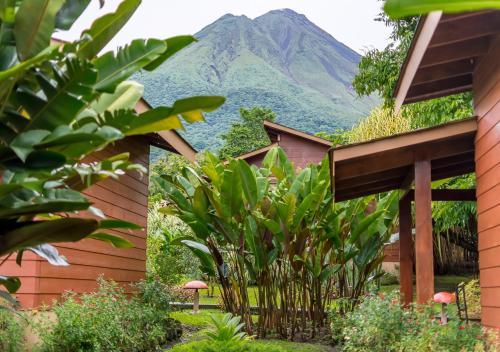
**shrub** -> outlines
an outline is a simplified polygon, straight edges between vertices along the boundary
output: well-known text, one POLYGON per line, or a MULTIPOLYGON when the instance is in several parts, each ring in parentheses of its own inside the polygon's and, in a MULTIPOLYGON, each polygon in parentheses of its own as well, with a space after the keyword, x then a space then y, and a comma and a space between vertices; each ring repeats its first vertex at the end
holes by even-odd
POLYGON ((395 285, 399 283, 399 277, 393 273, 387 272, 385 272, 380 279, 380 285, 386 286, 389 285, 395 285))
POLYGON ((24 326, 21 320, 23 318, 17 315, 13 312, 7 309, 0 307, 0 351, 5 352, 16 352, 23 351, 24 335, 24 326))
POLYGON ((414 307, 404 310, 399 304, 399 298, 397 294, 393 293, 386 296, 373 296, 367 297, 351 312, 347 314, 339 332, 338 325, 332 324, 332 334, 339 336, 342 342, 341 347, 343 351, 403 352, 416 351, 426 352, 441 351, 445 352, 464 351, 487 351, 486 339, 490 338, 483 333, 480 326, 474 324, 464 325, 453 313, 448 325, 441 325, 439 321, 433 318, 434 312, 433 307, 414 307))
POLYGON ((470 318, 480 318, 481 314, 481 301, 480 303, 481 293, 479 280, 475 279, 468 282, 465 286, 465 291, 467 306, 467 311, 470 318))
POLYGON ((143 303, 152 307, 163 313, 167 314, 171 311, 170 303, 172 299, 169 291, 169 287, 163 283, 158 280, 151 279, 149 280, 142 280, 132 285, 140 292, 138 296, 143 303))
POLYGON ((397 351, 396 346, 400 340, 406 328, 405 323, 407 319, 406 315, 411 313, 400 308, 399 300, 396 294, 389 294, 386 296, 371 296, 366 298, 351 312, 345 316, 344 327, 342 333, 344 351, 358 351, 356 352, 369 351, 397 351))
POLYGON ((248 341, 225 341, 227 342, 204 340, 202 341, 189 343, 175 346, 172 350, 172 352, 245 352, 286 352, 284 349, 278 346, 274 346, 269 344, 259 344, 248 341))
POLYGON ((66 293, 62 302, 54 305, 53 310, 57 317, 57 322, 52 324, 47 321, 37 326, 42 343, 40 347, 40 351, 148 351, 155 350, 167 340, 166 326, 174 324, 163 311, 150 304, 145 304, 145 298, 137 295, 127 298, 123 288, 111 281, 100 278, 97 282, 99 286, 97 292, 82 295, 78 297, 73 293, 66 293))

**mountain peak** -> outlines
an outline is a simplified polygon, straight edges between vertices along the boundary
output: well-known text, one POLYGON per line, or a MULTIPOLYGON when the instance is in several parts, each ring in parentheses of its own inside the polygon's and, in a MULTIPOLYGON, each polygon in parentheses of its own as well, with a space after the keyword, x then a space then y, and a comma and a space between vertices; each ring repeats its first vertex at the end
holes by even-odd
POLYGON ((198 149, 215 149, 221 145, 220 133, 227 130, 232 122, 238 121, 238 110, 242 107, 254 107, 259 106, 271 108, 277 115, 277 121, 306 132, 332 131, 338 128, 348 128, 375 105, 375 100, 370 98, 359 99, 352 89, 352 80, 358 70, 359 55, 309 20, 305 16, 290 9, 281 9, 271 11, 253 19, 232 14, 225 15, 195 34, 198 41, 173 57, 154 72, 143 74, 140 80, 145 86, 145 97, 154 106, 168 104, 173 100, 186 95, 226 95, 226 103, 222 108, 207 116, 207 124, 188 126, 185 136, 198 149))
POLYGON ((280 9, 272 10, 258 17, 259 18, 264 18, 270 16, 279 16, 286 17, 290 19, 295 20, 305 21, 309 22, 309 21, 305 15, 288 8, 282 8, 284 9, 280 9))

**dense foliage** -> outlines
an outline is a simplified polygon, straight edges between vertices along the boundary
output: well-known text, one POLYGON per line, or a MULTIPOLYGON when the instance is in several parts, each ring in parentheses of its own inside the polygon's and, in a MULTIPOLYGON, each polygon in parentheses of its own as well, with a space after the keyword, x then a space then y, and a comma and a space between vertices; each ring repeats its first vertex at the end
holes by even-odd
POLYGON ((7 309, 0 309, 0 350, 4 352, 19 352, 24 351, 24 331, 26 324, 23 316, 12 311, 7 309))
POLYGON ((365 290, 367 283, 379 277, 384 245, 391 233, 397 205, 395 194, 384 197, 375 202, 373 197, 335 204, 331 195, 328 161, 297 171, 280 148, 273 148, 266 156, 261 168, 250 166, 243 160, 221 161, 208 152, 201 166, 202 174, 187 167, 177 176, 165 175, 155 180, 169 204, 161 211, 176 216, 191 227, 193 235, 180 240, 199 257, 203 271, 218 278, 225 310, 241 316, 248 333, 252 332, 249 297, 247 291, 250 280, 257 284, 259 315, 257 334, 262 337, 272 330, 285 338, 308 331, 312 334, 325 323, 325 308, 334 292, 349 299, 345 309, 350 309, 365 290))
POLYGON ((441 325, 439 320, 430 317, 434 315, 432 308, 426 307, 403 309, 399 304, 399 297, 395 294, 368 297, 342 320, 340 330, 337 324, 332 324, 332 331, 337 339, 341 344, 341 351, 372 352, 408 351, 447 351, 451 352, 458 351, 488 351, 488 336, 484 334, 479 326, 474 324, 466 325, 454 316, 447 325, 441 325))
POLYGON ((84 294, 77 297, 72 293, 67 293, 62 302, 55 305, 52 309, 57 318, 55 324, 46 319, 38 327, 39 335, 41 340, 40 351, 133 351, 155 351, 158 347, 167 342, 167 338, 176 339, 180 336, 179 325, 167 316, 168 306, 164 304, 169 298, 162 299, 163 292, 153 287, 142 286, 142 295, 136 295, 128 298, 124 289, 114 282, 98 279, 99 287, 95 293, 84 294))
POLYGON ((146 261, 147 273, 149 277, 159 280, 170 287, 181 284, 183 281, 196 279, 200 277, 201 273, 197 266, 193 265, 197 260, 194 254, 187 248, 177 243, 177 239, 190 235, 192 231, 187 225, 175 217, 163 214, 158 211, 161 207, 161 203, 158 202, 151 205, 148 214, 147 258, 146 261))
MULTIPOLYGON (((49 243, 77 241, 87 237, 112 243, 115 247, 131 247, 131 242, 107 232, 113 228, 140 229, 137 225, 115 220, 98 220, 88 217, 70 217, 77 212, 89 211, 98 217, 104 217, 101 211, 92 207, 90 201, 80 192, 94 183, 108 177, 117 177, 127 171, 146 171, 140 166, 129 162, 127 153, 112 156, 99 162, 84 162, 85 157, 109 144, 127 137, 182 127, 182 121, 193 122, 203 120, 203 111, 210 111, 221 105, 225 99, 218 97, 194 97, 176 101, 171 107, 163 106, 138 114, 133 108, 141 96, 143 87, 137 83, 124 81, 132 74, 142 69, 153 70, 176 52, 192 42, 194 38, 188 36, 165 39, 137 39, 113 52, 99 53, 127 22, 140 4, 141 0, 123 0, 115 12, 99 18, 74 42, 51 45, 51 38, 55 30, 69 29, 87 7, 90 1, 70 0, 45 1, 41 0, 6 0, 0 3, 0 188, 0 256, 17 254, 16 262, 20 265, 24 250, 31 251, 47 259, 51 264, 60 265, 68 264, 49 243)), ((11 293, 19 289, 20 279, 0 276, 0 283, 11 293)))
POLYGON ((264 121, 274 122, 276 118, 276 114, 270 109, 257 107, 257 108, 248 109, 240 108, 240 114, 241 122, 237 122, 232 124, 228 132, 222 134, 221 137, 224 142, 223 146, 219 150, 219 155, 221 158, 230 157, 236 157, 248 152, 264 147, 271 143, 263 125, 264 121))
POLYGON ((411 117, 406 114, 395 114, 393 109, 389 108, 379 107, 373 109, 368 116, 355 125, 349 130, 340 130, 331 134, 325 133, 318 133, 317 135, 333 142, 338 145, 358 143, 385 137, 401 133, 407 132, 411 130, 411 117))
POLYGON ((153 72, 143 72, 136 78, 146 86, 145 98, 155 106, 167 103, 180 94, 218 94, 227 97, 227 102, 221 109, 207 117, 208 125, 201 128, 195 125, 187 127, 185 137, 198 149, 218 150, 223 144, 220 135, 228 130, 232 123, 239 121, 238 109, 260 106, 272 109, 277 115, 276 121, 305 132, 333 131, 337 128, 349 128, 379 102, 376 96, 358 98, 352 88, 352 79, 357 72, 360 55, 322 30, 303 15, 287 9, 273 11, 253 19, 243 16, 225 15, 196 34, 199 41, 180 53, 153 72))
MULTIPOLYGON (((398 20, 390 20, 383 12, 377 19, 385 23, 391 30, 390 43, 383 49, 371 49, 362 57, 359 66, 359 72, 353 80, 353 85, 357 93, 362 96, 378 93, 383 99, 384 106, 393 107, 393 92, 400 74, 400 70, 408 53, 418 21, 418 17, 410 17, 398 20)), ((453 120, 461 119, 473 116, 471 94, 465 93, 408 105, 401 110, 403 115, 410 115, 412 128, 427 127, 447 122, 453 120)))

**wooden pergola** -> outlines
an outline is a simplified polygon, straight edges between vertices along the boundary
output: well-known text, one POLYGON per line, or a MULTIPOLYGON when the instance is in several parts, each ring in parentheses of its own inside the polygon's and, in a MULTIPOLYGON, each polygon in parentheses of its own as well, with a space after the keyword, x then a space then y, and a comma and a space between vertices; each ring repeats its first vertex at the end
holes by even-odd
POLYGON ((413 299, 412 219, 411 202, 415 202, 415 257, 417 302, 423 304, 431 300, 434 294, 434 263, 433 258, 432 201, 472 201, 476 199, 475 190, 439 189, 432 190, 431 182, 474 172, 475 167, 474 154, 477 125, 475 117, 431 128, 423 129, 366 142, 334 148, 330 152, 332 187, 336 201, 343 201, 369 195, 396 190, 400 190, 399 212, 400 222, 400 281, 402 304, 409 304, 413 299))

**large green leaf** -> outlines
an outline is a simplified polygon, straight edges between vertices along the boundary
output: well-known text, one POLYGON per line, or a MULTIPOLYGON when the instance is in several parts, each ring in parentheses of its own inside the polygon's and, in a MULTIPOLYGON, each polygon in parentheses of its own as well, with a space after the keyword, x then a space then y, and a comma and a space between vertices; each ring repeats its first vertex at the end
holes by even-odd
POLYGON ((12 79, 16 80, 20 77, 27 71, 33 67, 53 57, 57 53, 58 47, 57 45, 50 45, 41 51, 36 55, 26 60, 19 63, 14 66, 8 64, 4 64, 10 68, 0 71, 0 82, 8 79, 12 79))
POLYGON ((21 284, 20 280, 18 277, 14 277, 0 276, 0 285, 2 285, 7 289, 9 293, 15 293, 20 288, 21 284))
POLYGON ((100 229, 115 229, 117 228, 135 230, 141 230, 144 228, 141 226, 127 221, 119 220, 108 219, 106 220, 101 220, 99 226, 100 229))
POLYGON ((241 183, 246 199, 252 208, 254 208, 257 202, 257 196, 258 198, 257 189, 257 183, 256 178, 250 167, 245 160, 238 160, 238 168, 240 175, 241 183))
POLYGON ((384 9, 389 16, 395 19, 409 16, 425 14, 434 11, 443 11, 447 13, 451 13, 477 11, 487 9, 500 9, 500 0, 387 0, 384 9))
POLYGON ((357 241, 359 237, 363 232, 368 231, 369 227, 377 221, 385 212, 385 210, 377 210, 371 214, 363 218, 363 219, 360 223, 353 225, 353 228, 351 233, 350 240, 353 243, 357 241))
POLYGON ((165 61, 173 55, 185 47, 197 40, 193 36, 177 36, 175 37, 169 38, 165 40, 167 47, 166 51, 163 53, 156 59, 143 68, 149 71, 153 71, 165 61))
POLYGON ((135 246, 131 242, 127 240, 120 236, 115 235, 106 233, 93 233, 87 237, 93 239, 106 242, 112 245, 113 247, 118 248, 132 248, 135 246))
POLYGON ((173 104, 171 115, 179 115, 183 117, 187 122, 191 123, 200 121, 204 120, 202 112, 211 112, 223 105, 225 101, 225 97, 215 96, 196 96, 178 100, 173 104))
POLYGON ((12 192, 0 199, 0 218, 9 218, 47 213, 68 212, 72 211, 85 210, 90 206, 89 201, 80 193, 76 191, 67 189, 52 189, 44 190, 43 194, 26 189, 20 189, 12 192))
POLYGON ((56 220, 32 222, 19 227, 14 230, 4 233, 0 237, 0 256, 22 249, 39 245, 45 243, 70 242, 76 242, 88 236, 98 229, 98 221, 91 219, 65 218, 56 220))
POLYGON ((104 93, 95 101, 91 105, 91 110, 98 114, 102 114, 106 111, 116 111, 121 109, 130 110, 134 109, 138 101, 142 98, 144 91, 144 86, 138 82, 132 81, 125 81, 120 83, 112 94, 104 93))
POLYGON ((94 63, 98 71, 98 78, 95 87, 97 90, 111 93, 116 89, 117 85, 126 79, 131 75, 150 63, 166 50, 166 46, 164 42, 160 40, 154 39, 145 40, 141 39, 137 39, 124 47, 119 48, 116 53, 111 51, 96 59, 94 63))
POLYGON ((88 6, 90 4, 90 0, 65 0, 65 2, 61 9, 57 13, 55 23, 55 27, 64 30, 68 30, 72 27, 73 23, 77 20, 88 6))
POLYGON ((123 0, 114 13, 110 13, 103 16, 94 21, 89 29, 83 32, 83 36, 90 36, 90 39, 84 42, 80 47, 78 51, 78 56, 85 58, 92 58, 98 54, 120 30, 125 25, 141 3, 141 0, 123 0))
POLYGON ((55 18, 57 13, 64 3, 64 0, 24 0, 21 3, 17 12, 14 29, 14 34, 16 41, 17 50, 20 60, 25 60, 36 55, 50 45, 50 41, 55 25, 55 18))
MULTIPOLYGON (((226 217, 230 217, 238 214, 241 210, 243 204, 242 193, 242 189, 241 182, 239 174, 236 171, 229 169, 224 170, 222 185, 220 192, 221 205, 223 212, 222 216, 226 217)), ((231 164, 235 165, 237 162, 232 159, 231 164)))
POLYGON ((17 93, 17 98, 24 108, 29 114, 30 120, 28 128, 33 129, 42 129, 51 131, 61 125, 68 125, 75 119, 78 114, 86 105, 87 99, 93 98, 94 92, 92 88, 97 78, 97 73, 90 65, 75 58, 70 58, 65 61, 65 65, 66 69, 63 71, 55 65, 53 65, 54 80, 39 71, 35 76, 43 91, 45 97, 40 96, 38 93, 33 92, 26 86, 22 86, 17 93))

